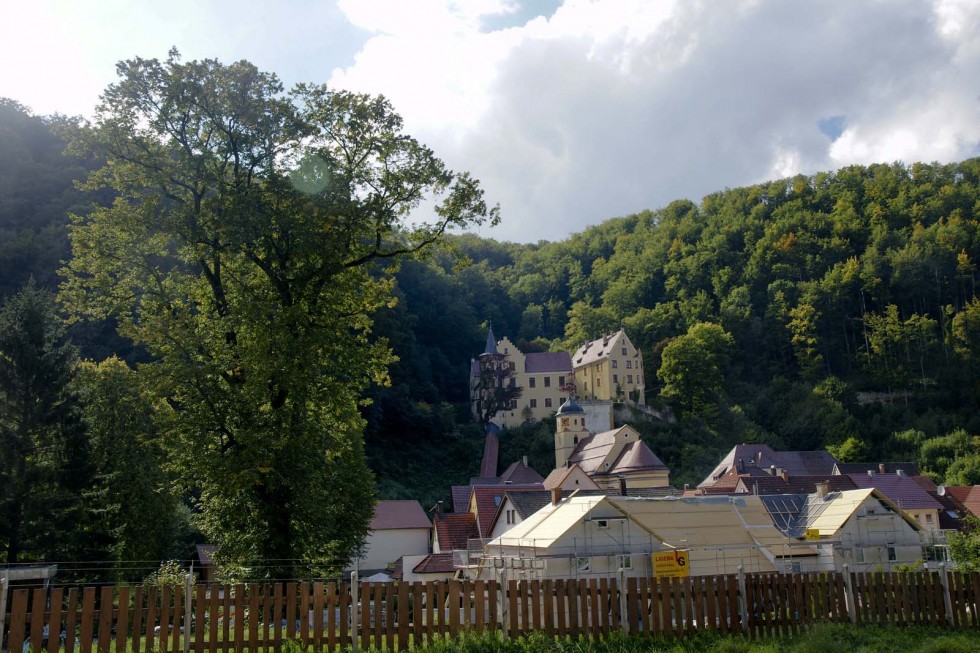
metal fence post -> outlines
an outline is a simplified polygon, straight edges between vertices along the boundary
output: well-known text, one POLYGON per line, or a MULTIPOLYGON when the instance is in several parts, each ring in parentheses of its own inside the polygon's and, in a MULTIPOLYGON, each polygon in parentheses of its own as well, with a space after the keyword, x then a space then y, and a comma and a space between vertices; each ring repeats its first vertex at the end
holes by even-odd
POLYGON ((739 595, 739 607, 741 615, 741 626, 743 633, 747 635, 749 632, 749 620, 750 616, 748 611, 747 598, 746 582, 743 565, 739 565, 737 570, 739 595))
POLYGON ((848 564, 843 564, 843 575, 845 590, 845 603, 850 623, 857 623, 857 611, 856 598, 854 594, 851 575, 848 564))
POLYGON ((358 573, 356 570, 351 572, 351 594, 352 598, 351 621, 351 648, 354 653, 358 652, 358 637, 359 633, 360 613, 359 590, 358 586, 359 582, 358 573))
POLYGON ((945 611, 946 615, 947 625, 953 625, 953 610, 948 575, 945 562, 939 565, 940 580, 943 590, 945 611))

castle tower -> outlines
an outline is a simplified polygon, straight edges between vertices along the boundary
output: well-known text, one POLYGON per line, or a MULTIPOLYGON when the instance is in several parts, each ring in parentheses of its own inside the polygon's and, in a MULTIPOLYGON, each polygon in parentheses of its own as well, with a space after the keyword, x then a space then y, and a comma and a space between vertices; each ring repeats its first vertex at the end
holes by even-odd
POLYGON ((574 394, 559 409, 556 414, 556 426, 555 445, 556 469, 566 468, 568 459, 579 442, 590 434, 586 427, 585 411, 575 402, 574 394))

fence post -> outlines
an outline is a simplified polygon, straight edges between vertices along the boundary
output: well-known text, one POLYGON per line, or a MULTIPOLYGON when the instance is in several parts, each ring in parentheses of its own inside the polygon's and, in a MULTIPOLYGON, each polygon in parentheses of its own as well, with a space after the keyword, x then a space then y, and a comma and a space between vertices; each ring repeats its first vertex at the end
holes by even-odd
POLYGON ((948 575, 945 563, 943 561, 939 566, 940 579, 943 591, 946 617, 946 625, 953 625, 953 612, 948 575))
POLYGON ((190 647, 190 635, 192 628, 191 620, 192 618, 192 605, 193 569, 193 560, 186 576, 185 581, 184 616, 183 653, 189 653, 190 647))
POLYGON ((6 571, 0 571, 0 644, 1 646, 4 639, 5 618, 7 599, 8 580, 6 571))
POLYGON ((625 570, 620 566, 619 573, 619 584, 618 588, 619 596, 619 606, 620 626, 623 631, 628 634, 629 632, 629 621, 627 617, 626 575, 625 574, 625 570))
POLYGON ((351 619, 351 648, 354 653, 358 652, 358 643, 360 627, 360 617, 359 582, 358 573, 356 570, 351 572, 351 596, 352 600, 351 619))
POLYGON ((739 601, 739 607, 741 619, 741 627, 744 634, 748 635, 749 631, 749 615, 747 603, 747 597, 746 582, 743 565, 739 565, 737 573, 738 577, 739 601))
POLYGON ((853 588, 851 575, 849 571, 849 565, 845 563, 843 566, 843 574, 845 590, 845 603, 850 623, 857 623, 857 610, 853 588))

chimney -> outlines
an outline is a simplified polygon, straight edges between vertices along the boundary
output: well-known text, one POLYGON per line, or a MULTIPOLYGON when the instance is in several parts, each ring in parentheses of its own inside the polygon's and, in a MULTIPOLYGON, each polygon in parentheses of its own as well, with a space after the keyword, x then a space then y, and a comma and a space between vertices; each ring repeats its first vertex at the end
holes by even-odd
POLYGON ((785 469, 781 469, 780 472, 780 476, 785 484, 789 482, 789 475, 787 470, 785 469))
POLYGON ((740 458, 739 457, 737 464, 737 473, 741 474, 744 473, 744 459, 740 458))
POLYGON ((885 463, 879 463, 878 466, 878 472, 882 474, 886 474, 886 467, 885 463))
POLYGON ((526 455, 525 454, 522 458, 522 462, 525 467, 529 466, 528 465, 528 456, 526 455))
POLYGON ((551 501, 552 505, 556 506, 560 503, 562 491, 561 487, 556 487, 551 489, 551 501))
POLYGON ((762 457, 762 453, 760 450, 756 455, 756 465, 759 466, 761 465, 762 457))
POLYGON ((900 469, 897 469, 896 471, 896 475, 901 478, 903 478, 906 476, 904 470, 900 469))
POLYGON ((771 465, 770 468, 770 475, 774 477, 777 475, 777 468, 775 465, 771 465))
POLYGON ((442 500, 438 500, 436 506, 436 510, 437 514, 442 514, 444 511, 444 503, 442 500))
POLYGON ((815 485, 817 498, 826 499, 829 489, 829 484, 826 480, 822 482, 817 482, 815 485))
POLYGON ((875 471, 872 469, 868 469, 867 472, 868 476, 873 479, 875 476, 875 471))
POLYGON ((627 482, 625 476, 620 475, 618 478, 619 484, 619 488, 620 496, 627 496, 627 482))

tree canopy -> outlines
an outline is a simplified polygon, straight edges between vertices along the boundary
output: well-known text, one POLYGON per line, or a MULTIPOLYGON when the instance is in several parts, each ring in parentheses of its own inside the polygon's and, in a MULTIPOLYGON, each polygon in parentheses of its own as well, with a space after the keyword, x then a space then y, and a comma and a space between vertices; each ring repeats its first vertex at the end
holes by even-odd
POLYGON ((402 131, 402 122, 385 99, 301 84, 286 94, 278 79, 246 62, 225 65, 213 60, 182 62, 175 51, 166 61, 136 59, 118 64, 119 81, 105 91, 94 124, 78 131, 73 150, 101 154, 108 163, 89 177, 87 189, 111 188, 115 202, 73 219, 70 231, 73 252, 61 296, 76 318, 113 316, 122 334, 147 348, 155 360, 140 367, 140 376, 163 407, 155 413, 169 457, 186 488, 198 488, 201 525, 224 561, 246 566, 253 560, 273 560, 270 575, 290 575, 294 562, 330 569, 344 564, 363 541, 372 512, 373 482, 364 455, 359 404, 369 382, 384 383, 393 357, 386 341, 371 337, 372 313, 391 301, 390 271, 372 263, 414 254, 439 240, 448 229, 497 220, 497 209, 486 206, 478 183, 465 173, 452 173, 430 150, 402 131), (432 220, 412 213, 431 197, 434 203, 432 220))

